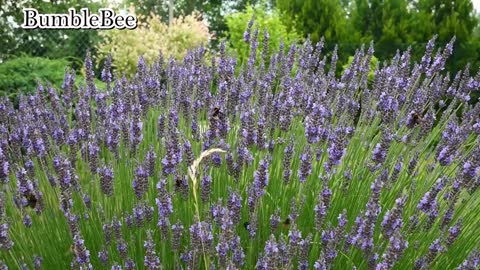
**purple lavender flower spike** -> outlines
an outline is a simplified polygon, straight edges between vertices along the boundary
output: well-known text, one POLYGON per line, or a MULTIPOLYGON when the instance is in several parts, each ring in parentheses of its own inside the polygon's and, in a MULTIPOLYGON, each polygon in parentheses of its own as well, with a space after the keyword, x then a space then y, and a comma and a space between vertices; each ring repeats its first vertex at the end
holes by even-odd
POLYGON ((155 248, 155 244, 153 240, 152 233, 151 231, 147 231, 147 239, 144 244, 145 251, 144 266, 148 269, 150 270, 161 269, 161 265, 159 257, 156 255, 155 248))
POLYGON ((99 169, 100 181, 100 189, 102 193, 108 196, 112 196, 113 194, 113 189, 114 183, 113 185, 114 174, 113 169, 110 167, 104 166, 99 169))
POLYGON ((132 270, 136 269, 136 265, 134 261, 132 259, 128 258, 125 262, 124 265, 125 269, 128 270, 132 270))
POLYGON ((475 270, 479 268, 480 266, 480 252, 476 249, 474 249, 462 263, 462 264, 457 267, 456 270, 475 270))
POLYGON ((138 228, 143 227, 145 220, 145 212, 142 204, 140 203, 138 203, 133 209, 133 218, 134 216, 135 223, 138 228))
POLYGON ((278 226, 281 221, 281 219, 279 215, 280 209, 277 209, 270 217, 270 228, 271 232, 274 232, 278 227, 278 226))
POLYGON ((30 228, 32 225, 32 221, 30 215, 26 214, 23 219, 23 224, 28 228, 30 228))
POLYGON ((390 147, 390 142, 392 141, 392 137, 387 130, 386 132, 382 137, 381 141, 377 144, 372 153, 372 160, 376 165, 383 164, 387 156, 389 145, 390 147))
POLYGON ((396 199, 394 208, 386 213, 381 224, 382 230, 382 234, 386 236, 387 237, 391 237, 396 231, 400 230, 403 226, 403 222, 402 217, 403 209, 405 205, 406 201, 406 197, 405 196, 396 199))
POLYGON ((35 270, 39 270, 42 269, 43 257, 36 255, 35 255, 33 259, 34 264, 34 268, 35 270))
POLYGON ((404 239, 397 230, 394 235, 389 238, 389 243, 388 247, 386 251, 382 256, 383 261, 377 264, 376 266, 376 270, 382 270, 391 269, 394 265, 402 256, 404 251, 408 246, 408 241, 404 240, 404 239))
POLYGON ((108 252, 106 249, 104 249, 98 253, 98 257, 99 257, 101 263, 105 266, 108 264, 109 253, 108 252))
POLYGON ((10 227, 8 223, 4 223, 0 224, 0 249, 4 250, 8 250, 12 248, 14 244, 13 242, 9 237, 9 229, 10 227))
POLYGON ((166 238, 168 234, 168 228, 170 225, 169 217, 173 212, 173 208, 171 195, 167 192, 167 183, 165 179, 161 179, 157 184, 156 189, 157 187, 158 196, 155 200, 158 209, 159 217, 157 224, 157 226, 161 229, 162 233, 162 237, 166 238))
POLYGON ((143 127, 143 123, 141 119, 141 112, 142 110, 140 104, 135 104, 137 105, 133 105, 133 110, 132 112, 133 118, 130 123, 130 145, 134 151, 136 150, 143 139, 142 129, 143 127))
POLYGON ((241 195, 237 192, 233 191, 234 192, 230 192, 229 199, 228 197, 227 205, 229 212, 230 217, 233 223, 234 224, 238 224, 240 221, 241 217, 242 199, 241 195))
POLYGON ((249 43, 250 41, 251 28, 252 28, 254 21, 254 16, 252 16, 243 35, 243 38, 245 43, 249 43))
POLYGON ((93 267, 90 262, 90 254, 89 250, 85 247, 83 238, 79 234, 75 234, 73 240, 74 240, 73 249, 74 254, 75 258, 73 263, 83 269, 93 269, 93 267))
POLYGON ((133 182, 132 181, 132 186, 134 190, 135 194, 139 199, 143 197, 143 196, 148 190, 149 183, 148 182, 148 173, 143 167, 143 165, 138 165, 136 170, 135 171, 135 178, 133 182))
POLYGON ((327 270, 328 268, 325 258, 324 254, 322 253, 321 253, 319 258, 314 264, 314 269, 317 270, 327 270))
POLYGON ((125 259, 127 258, 128 246, 125 240, 121 239, 117 241, 117 250, 119 253, 121 258, 125 259))
POLYGON ((199 252, 206 252, 211 249, 213 242, 213 238, 212 229, 210 224, 205 222, 196 222, 196 223, 192 225, 189 229, 190 233, 190 237, 191 245, 193 249, 199 252))
POLYGON ((264 256, 260 258, 257 262, 256 269, 277 269, 281 264, 280 258, 281 258, 280 250, 277 242, 274 235, 272 234, 267 242, 266 242, 264 250, 264 256))
POLYGON ((430 191, 426 192, 420 201, 417 205, 417 209, 427 214, 428 218, 429 218, 427 223, 426 226, 428 229, 432 225, 434 221, 438 216, 439 212, 437 198, 438 193, 443 189, 445 183, 445 179, 441 178, 439 178, 436 182, 435 184, 430 191))
POLYGON ((112 82, 112 77, 111 70, 110 72, 112 62, 112 58, 111 54, 109 54, 104 64, 104 68, 102 69, 101 76, 102 81, 108 83, 112 82))
POLYGON ((253 184, 257 190, 261 191, 260 194, 263 194, 263 190, 268 186, 269 178, 269 169, 268 171, 269 165, 269 158, 267 157, 260 161, 259 166, 259 168, 254 173, 254 180, 253 184))
POLYGON ((88 141, 88 158, 90 169, 93 175, 97 173, 98 159, 98 155, 100 151, 100 149, 98 145, 94 141, 90 141, 89 143, 88 141))
POLYGON ((312 243, 312 234, 309 234, 305 239, 301 240, 299 244, 300 248, 299 257, 299 264, 298 268, 301 270, 305 270, 309 269, 309 262, 308 262, 310 250, 312 243))
POLYGON ((235 236, 233 239, 231 247, 232 251, 232 260, 236 267, 240 268, 244 265, 245 261, 244 262, 245 256, 245 255, 241 246, 240 242, 240 238, 239 236, 235 236))
POLYGON ((457 239, 461 232, 462 226, 462 221, 460 220, 453 226, 448 229, 448 236, 446 240, 446 246, 447 248, 451 246, 455 241, 457 239))
POLYGON ((300 158, 301 164, 299 169, 298 170, 298 176, 301 183, 304 183, 307 179, 307 177, 311 174, 312 170, 312 152, 310 147, 306 146, 303 152, 300 156, 300 158))
POLYGON ((294 151, 293 144, 290 142, 286 147, 284 151, 284 157, 282 162, 283 166, 283 175, 284 183, 288 184, 287 183, 291 180, 290 179, 292 173, 291 166, 291 162, 293 155, 294 151))
POLYGON ((203 202, 208 202, 210 197, 211 191, 212 180, 211 176, 207 175, 205 175, 203 176, 202 177, 200 186, 201 190, 201 198, 203 202))
POLYGON ((147 152, 144 163, 145 163, 145 167, 147 168, 148 174, 151 178, 152 177, 155 175, 156 167, 156 162, 157 156, 152 145, 151 145, 148 152, 147 152))
POLYGON ((172 241, 171 239, 172 249, 173 251, 178 252, 180 248, 181 239, 184 231, 184 227, 179 221, 171 226, 172 232, 172 241))

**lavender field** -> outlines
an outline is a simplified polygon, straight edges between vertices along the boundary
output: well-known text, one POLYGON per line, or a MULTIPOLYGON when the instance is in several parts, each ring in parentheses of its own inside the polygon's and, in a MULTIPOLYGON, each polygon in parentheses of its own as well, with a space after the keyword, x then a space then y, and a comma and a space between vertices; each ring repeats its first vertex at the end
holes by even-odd
POLYGON ((250 47, 246 63, 240 63, 221 46, 219 57, 206 56, 206 50, 200 47, 189 52, 183 61, 160 57, 151 67, 140 57, 135 77, 128 79, 119 71, 113 72, 111 59, 107 60, 101 75, 106 87, 95 86, 92 59, 87 55, 85 62, 86 79, 77 90, 73 71, 67 69, 62 89, 55 89, 48 84, 39 85, 35 95, 21 97, 17 106, 5 98, 0 102, 0 269, 363 269, 480 269, 480 221, 480 105, 472 97, 480 89, 480 73, 472 77, 467 67, 454 77, 443 71, 446 60, 451 54, 454 41, 437 51, 434 37, 428 44, 421 62, 411 61, 410 51, 398 52, 394 58, 371 69, 373 46, 358 49, 350 66, 340 75, 336 71, 337 51, 323 52, 323 42, 298 44, 269 54, 267 30, 250 27, 243 37, 250 47), (263 44, 258 44, 258 35, 265 35, 263 44))

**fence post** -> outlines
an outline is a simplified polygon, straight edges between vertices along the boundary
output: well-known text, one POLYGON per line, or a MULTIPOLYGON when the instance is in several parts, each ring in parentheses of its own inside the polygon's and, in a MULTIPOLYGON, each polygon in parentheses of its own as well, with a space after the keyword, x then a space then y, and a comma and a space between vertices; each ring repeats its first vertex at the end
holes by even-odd
POLYGON ((169 27, 171 26, 173 19, 173 0, 169 0, 169 6, 168 4, 169 12, 169 27))

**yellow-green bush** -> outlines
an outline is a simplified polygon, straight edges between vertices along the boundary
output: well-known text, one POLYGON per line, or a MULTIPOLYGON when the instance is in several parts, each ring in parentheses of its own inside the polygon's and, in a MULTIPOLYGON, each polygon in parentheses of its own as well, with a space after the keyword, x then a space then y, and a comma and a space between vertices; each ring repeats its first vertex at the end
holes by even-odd
POLYGON ((268 29, 270 52, 267 54, 270 55, 272 51, 278 50, 281 41, 283 41, 286 48, 295 42, 301 42, 301 35, 294 30, 296 29, 289 30, 279 14, 276 10, 268 11, 263 7, 260 6, 256 7, 249 5, 244 11, 231 14, 226 18, 229 36, 228 36, 230 47, 236 52, 238 61, 244 61, 248 56, 249 44, 245 43, 243 35, 246 27, 253 16, 255 19, 255 24, 251 27, 252 35, 257 26, 259 30, 258 38, 259 46, 259 51, 263 49, 264 29, 268 29))
POLYGON ((106 31, 101 33, 105 40, 98 47, 99 56, 104 59, 106 55, 111 54, 113 59, 113 65, 119 70, 128 74, 133 74, 136 68, 138 58, 143 55, 147 63, 150 64, 156 59, 161 51, 166 58, 172 56, 178 59, 182 59, 188 50, 197 46, 208 43, 210 36, 206 22, 200 19, 199 13, 173 19, 171 27, 164 23, 159 16, 153 15, 147 18, 139 16, 138 27, 134 30, 114 30, 106 31))

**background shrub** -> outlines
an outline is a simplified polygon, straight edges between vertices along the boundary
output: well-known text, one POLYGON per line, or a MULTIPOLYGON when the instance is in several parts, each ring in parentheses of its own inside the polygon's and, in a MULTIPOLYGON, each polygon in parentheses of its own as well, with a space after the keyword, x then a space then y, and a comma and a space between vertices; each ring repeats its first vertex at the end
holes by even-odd
POLYGON ((143 56, 148 64, 151 64, 159 55, 160 50, 166 58, 172 56, 177 59, 181 59, 186 54, 187 50, 200 45, 208 43, 210 36, 208 26, 205 21, 202 21, 199 14, 194 14, 174 19, 170 27, 163 22, 159 16, 154 15, 146 18, 139 15, 138 28, 132 31, 126 32, 122 30, 114 30, 102 32, 105 41, 99 45, 98 50, 100 58, 105 58, 108 54, 112 55, 114 66, 118 69, 124 71, 128 74, 133 74, 135 70, 139 56, 143 56))
POLYGON ((21 94, 33 93, 38 85, 38 80, 45 82, 50 82, 53 86, 60 87, 63 81, 65 68, 70 62, 64 58, 51 60, 47 58, 23 56, 6 62, 0 65, 0 95, 14 98, 21 94))

